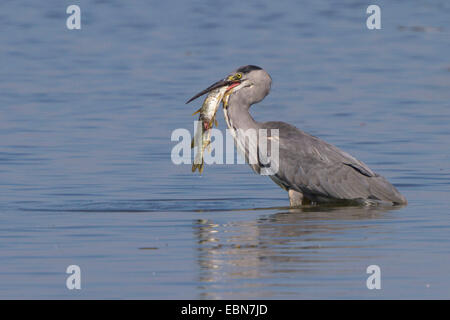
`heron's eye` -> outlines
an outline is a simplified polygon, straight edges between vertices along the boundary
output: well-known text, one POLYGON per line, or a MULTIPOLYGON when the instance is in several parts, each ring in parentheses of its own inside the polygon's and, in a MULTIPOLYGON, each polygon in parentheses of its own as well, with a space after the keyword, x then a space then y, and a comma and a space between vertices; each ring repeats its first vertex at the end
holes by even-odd
POLYGON ((235 75, 235 79, 239 80, 240 79, 242 78, 242 73, 236 73, 235 75))

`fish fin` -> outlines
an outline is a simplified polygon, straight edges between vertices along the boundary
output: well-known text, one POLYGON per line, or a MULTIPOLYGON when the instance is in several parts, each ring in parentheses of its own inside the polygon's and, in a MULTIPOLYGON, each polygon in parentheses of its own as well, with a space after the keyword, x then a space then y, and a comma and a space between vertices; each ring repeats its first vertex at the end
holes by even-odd
POLYGON ((201 106, 199 109, 192 114, 192 116, 200 112, 202 108, 201 106))

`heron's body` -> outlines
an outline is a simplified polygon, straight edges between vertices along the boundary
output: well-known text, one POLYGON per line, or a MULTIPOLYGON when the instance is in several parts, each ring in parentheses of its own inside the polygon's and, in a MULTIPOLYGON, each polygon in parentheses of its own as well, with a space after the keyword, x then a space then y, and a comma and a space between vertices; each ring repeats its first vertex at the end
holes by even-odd
MULTIPOLYGON (((267 72, 256 66, 246 66, 237 69, 236 73, 242 74, 240 84, 234 85, 224 110, 227 125, 232 132, 237 146, 244 154, 247 160, 249 156, 249 149, 244 137, 240 135, 240 131, 250 129, 258 130, 263 129, 278 129, 279 157, 277 172, 269 176, 273 181, 288 192, 291 205, 296 206, 306 203, 349 202, 364 204, 385 203, 394 205, 407 203, 405 197, 383 177, 374 172, 362 162, 348 154, 316 137, 308 134, 287 123, 275 121, 261 123, 254 120, 249 112, 250 106, 262 100, 270 92, 271 79, 267 72)), ((251 166, 255 172, 260 173, 262 164, 253 162, 251 166)), ((249 141, 257 145, 258 141, 249 141)))

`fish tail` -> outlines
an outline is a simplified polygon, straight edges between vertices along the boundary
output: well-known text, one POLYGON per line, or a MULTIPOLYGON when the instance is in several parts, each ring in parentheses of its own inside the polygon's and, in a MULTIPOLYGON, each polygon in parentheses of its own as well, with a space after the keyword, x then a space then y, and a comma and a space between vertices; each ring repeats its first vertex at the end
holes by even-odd
POLYGON ((195 162, 192 166, 192 172, 195 172, 197 168, 200 174, 203 172, 204 164, 204 162, 202 158, 202 163, 198 164, 195 164, 195 162))

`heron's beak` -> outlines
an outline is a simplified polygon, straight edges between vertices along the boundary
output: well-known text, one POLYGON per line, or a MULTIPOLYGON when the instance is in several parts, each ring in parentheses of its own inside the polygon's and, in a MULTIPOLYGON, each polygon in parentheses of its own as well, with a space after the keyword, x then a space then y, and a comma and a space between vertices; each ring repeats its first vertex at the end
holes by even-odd
POLYGON ((231 76, 230 76, 225 79, 218 81, 210 86, 204 90, 198 93, 188 100, 186 103, 187 104, 201 96, 215 89, 225 86, 229 86, 228 90, 236 86, 240 83, 240 81, 233 78, 235 77, 231 76))

